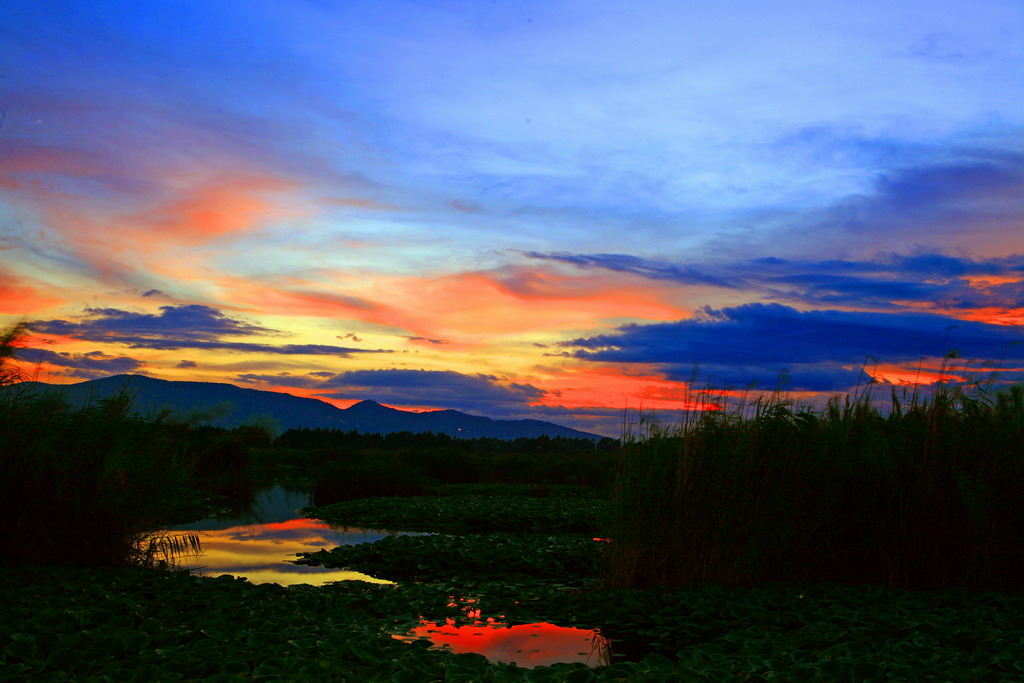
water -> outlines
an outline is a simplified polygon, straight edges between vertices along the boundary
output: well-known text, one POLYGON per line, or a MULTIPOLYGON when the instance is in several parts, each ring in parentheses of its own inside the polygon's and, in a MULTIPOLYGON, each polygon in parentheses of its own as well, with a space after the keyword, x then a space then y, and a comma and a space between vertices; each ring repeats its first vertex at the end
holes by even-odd
POLYGON ((489 617, 484 618, 480 610, 476 608, 474 599, 468 599, 460 606, 465 615, 474 622, 457 626, 454 619, 449 619, 443 624, 422 619, 420 625, 406 633, 392 636, 400 640, 429 639, 435 648, 445 648, 457 653, 479 653, 493 662, 513 663, 525 668, 561 663, 580 662, 592 667, 611 664, 611 643, 596 630, 564 627, 545 622, 515 625, 509 625, 500 618, 489 617))
MULTIPOLYGON (((168 533, 192 532, 200 535, 201 555, 179 557, 178 566, 209 577, 227 574, 244 577, 252 583, 275 583, 286 586, 298 584, 323 585, 331 582, 356 580, 388 584, 392 582, 359 572, 292 564, 296 554, 341 546, 375 542, 389 535, 418 535, 413 532, 399 532, 360 528, 334 528, 318 520, 301 517, 297 510, 312 505, 312 492, 276 486, 258 492, 252 510, 240 516, 218 516, 174 527, 168 533)), ((495 662, 515 663, 523 668, 563 662, 582 662, 590 666, 609 664, 611 647, 597 631, 563 627, 548 623, 509 625, 500 618, 484 618, 471 600, 462 606, 464 613, 474 621, 469 625, 456 626, 452 619, 443 624, 426 620, 407 633, 394 635, 400 640, 429 639, 434 647, 481 654, 495 662)))
POLYGON ((198 556, 179 558, 178 566, 211 577, 227 574, 246 577, 251 583, 263 583, 324 585, 335 581, 358 580, 376 583, 393 583, 359 572, 291 564, 298 553, 362 543, 370 543, 390 535, 403 535, 412 533, 360 528, 333 528, 322 521, 300 517, 298 509, 312 505, 312 492, 276 486, 258 492, 251 512, 237 517, 223 516, 213 517, 174 527, 170 532, 191 531, 199 535, 203 552, 198 556))

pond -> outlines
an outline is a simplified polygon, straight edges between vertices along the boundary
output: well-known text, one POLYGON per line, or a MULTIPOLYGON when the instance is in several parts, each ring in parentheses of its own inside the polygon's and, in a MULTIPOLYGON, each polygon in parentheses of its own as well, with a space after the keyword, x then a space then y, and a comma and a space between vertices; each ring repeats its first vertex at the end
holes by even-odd
MULTIPOLYGON (((321 521, 302 517, 298 511, 313 504, 311 492, 277 485, 257 492, 252 508, 242 515, 213 517, 174 527, 166 531, 173 534, 185 531, 197 533, 201 543, 201 555, 179 557, 178 566, 209 577, 227 574, 244 577, 252 583, 305 584, 321 586, 332 582, 355 580, 386 584, 393 582, 355 571, 291 564, 296 554, 341 546, 374 542, 390 535, 419 535, 423 533, 331 526, 321 521)), ((471 603, 462 610, 474 620, 473 624, 457 626, 451 621, 441 624, 425 620, 411 632, 393 636, 403 640, 427 638, 437 647, 445 647, 457 652, 476 652, 495 662, 514 662, 524 668, 560 662, 581 662, 593 666, 610 663, 608 642, 596 631, 558 626, 547 623, 509 625, 495 618, 485 618, 471 603)))
POLYGON ((336 581, 357 580, 379 583, 391 582, 358 572, 290 564, 297 553, 339 546, 373 542, 390 535, 418 535, 404 532, 357 528, 334 528, 318 520, 301 517, 297 510, 312 505, 312 495, 309 491, 290 489, 278 485, 258 492, 251 510, 237 517, 219 516, 173 527, 170 532, 192 531, 199 535, 202 548, 201 556, 181 556, 177 565, 202 575, 214 577, 225 574, 245 577, 252 583, 300 584, 321 585, 336 581))

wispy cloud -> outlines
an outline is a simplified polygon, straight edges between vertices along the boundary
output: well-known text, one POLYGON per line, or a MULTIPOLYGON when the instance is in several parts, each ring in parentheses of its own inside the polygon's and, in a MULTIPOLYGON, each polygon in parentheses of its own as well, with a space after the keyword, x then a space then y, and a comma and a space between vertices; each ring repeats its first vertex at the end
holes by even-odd
POLYGON ((235 336, 248 336, 276 333, 272 330, 228 316, 213 307, 197 304, 179 306, 169 305, 161 306, 158 314, 136 312, 113 308, 87 308, 80 322, 61 320, 37 321, 30 323, 32 329, 37 332, 63 335, 93 341, 105 341, 126 338, 137 340, 149 337, 162 340, 167 334, 184 341, 213 341, 222 335, 235 336))
POLYGON ((293 374, 286 371, 274 374, 244 373, 236 376, 237 382, 283 387, 316 388, 323 386, 324 378, 319 373, 293 374))
POLYGON ((58 319, 28 322, 28 328, 37 333, 64 336, 81 340, 123 344, 133 348, 172 350, 189 348, 196 349, 219 349, 258 353, 297 355, 327 355, 343 358, 351 358, 356 354, 390 352, 382 349, 367 349, 315 344, 273 344, 227 340, 222 337, 281 336, 283 333, 227 316, 219 310, 205 305, 193 304, 178 306, 161 306, 159 314, 141 313, 112 308, 86 309, 86 315, 78 322, 58 319))
POLYGON ((871 260, 805 260, 764 257, 732 263, 712 262, 693 265, 679 264, 627 255, 589 254, 529 254, 529 258, 541 258, 589 269, 601 268, 623 273, 622 264, 630 264, 628 272, 642 278, 656 280, 669 278, 688 285, 690 272, 707 273, 706 279, 726 282, 764 300, 795 302, 814 305, 841 305, 860 308, 895 309, 924 305, 939 311, 988 307, 1017 308, 1024 306, 1024 254, 995 258, 975 259, 932 252, 878 254, 871 260), (673 278, 676 272, 684 273, 680 278, 673 278))
POLYGON ((321 395, 342 399, 373 399, 383 403, 408 406, 432 406, 497 415, 537 402, 545 395, 545 391, 533 385, 510 382, 493 375, 479 374, 467 374, 451 371, 386 369, 382 370, 359 370, 344 372, 323 382, 321 387, 332 391, 321 395))
POLYGON ((731 280, 705 272, 693 267, 646 259, 627 254, 575 254, 561 253, 545 254, 533 251, 524 253, 528 258, 563 262, 583 269, 598 268, 615 272, 624 272, 655 280, 667 280, 689 285, 705 285, 724 288, 737 288, 743 281, 736 279, 731 280))
POLYGON ((35 348, 26 348, 23 353, 25 360, 34 363, 41 363, 68 369, 65 375, 85 379, 94 379, 119 374, 135 372, 145 367, 145 362, 128 356, 112 356, 100 351, 94 351, 83 353, 74 353, 56 352, 49 349, 35 348))
POLYGON ((124 233, 135 233, 137 239, 151 243, 182 242, 188 244, 202 243, 221 236, 248 231, 259 227, 269 221, 294 213, 272 200, 275 194, 297 189, 298 183, 278 177, 234 175, 212 177, 176 191, 176 196, 170 202, 119 218, 124 233))
POLYGON ((411 342, 420 342, 429 344, 434 345, 440 345, 449 344, 450 342, 444 339, 436 339, 419 336, 406 336, 405 338, 411 342))

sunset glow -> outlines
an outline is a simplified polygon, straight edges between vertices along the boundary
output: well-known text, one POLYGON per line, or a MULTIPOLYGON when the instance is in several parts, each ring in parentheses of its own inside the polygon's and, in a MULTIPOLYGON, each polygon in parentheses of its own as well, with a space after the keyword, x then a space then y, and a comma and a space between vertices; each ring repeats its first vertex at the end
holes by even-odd
POLYGON ((1001 383, 1021 380, 1024 355, 1024 5, 1015 0, 739 4, 704 1, 463 3, 446 0, 391 5, 264 0, 226 8, 174 1, 149 8, 123 3, 9 1, 0 31, 5 96, 0 103, 0 325, 28 324, 23 371, 45 382, 69 383, 129 372, 176 380, 215 381, 321 398, 343 408, 373 392, 379 402, 405 409, 451 408, 500 419, 539 419, 617 437, 624 409, 656 410, 670 421, 705 405, 700 388, 739 392, 782 386, 811 401, 854 390, 867 379, 884 386, 941 381, 942 358, 953 350, 1001 383))

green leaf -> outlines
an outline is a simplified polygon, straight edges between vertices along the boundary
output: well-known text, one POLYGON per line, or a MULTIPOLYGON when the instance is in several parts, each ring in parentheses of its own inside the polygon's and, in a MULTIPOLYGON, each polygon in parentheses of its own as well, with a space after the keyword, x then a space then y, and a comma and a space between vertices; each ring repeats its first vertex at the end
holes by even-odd
POLYGON ((855 679, 861 679, 880 678, 885 675, 885 667, 876 663, 870 662, 861 662, 853 662, 850 668, 850 675, 855 679))
POLYGON ((122 637, 120 644, 123 651, 128 652, 136 652, 143 649, 150 644, 151 640, 148 634, 141 632, 135 632, 122 637))
POLYGON ((13 640, 8 643, 4 649, 4 653, 6 657, 10 657, 28 660, 35 656, 37 648, 34 639, 22 639, 20 640, 13 640))
POLYGON ((805 665, 794 668, 787 673, 786 680, 795 683, 804 683, 818 680, 820 676, 820 670, 815 666, 805 665))
POLYGON ((228 641, 232 636, 228 631, 224 629, 212 627, 208 627, 200 630, 201 633, 217 641, 228 641))
POLYGON ((82 652, 76 649, 68 648, 57 648, 50 653, 46 660, 47 665, 60 671, 74 671, 84 660, 84 656, 82 652))

